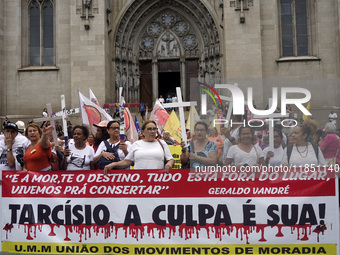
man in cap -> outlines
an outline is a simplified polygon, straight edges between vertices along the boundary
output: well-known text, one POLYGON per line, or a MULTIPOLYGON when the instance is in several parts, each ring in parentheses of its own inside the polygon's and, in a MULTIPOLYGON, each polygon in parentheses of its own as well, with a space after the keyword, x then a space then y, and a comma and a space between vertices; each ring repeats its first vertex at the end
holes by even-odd
POLYGON ((22 170, 23 162, 23 156, 25 152, 27 147, 30 145, 30 141, 24 136, 18 132, 18 126, 14 123, 9 122, 5 125, 4 134, 0 136, 0 170, 22 170))

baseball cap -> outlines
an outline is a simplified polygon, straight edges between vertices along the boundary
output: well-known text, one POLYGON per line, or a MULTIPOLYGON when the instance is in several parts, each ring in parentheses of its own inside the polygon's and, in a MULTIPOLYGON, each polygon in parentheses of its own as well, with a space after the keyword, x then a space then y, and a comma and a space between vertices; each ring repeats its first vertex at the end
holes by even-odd
POLYGON ((18 127, 15 123, 9 122, 5 125, 4 129, 13 129, 17 131, 18 131, 18 127))
POLYGON ((18 121, 15 123, 18 127, 19 132, 25 132, 25 123, 24 122, 19 120, 20 121, 18 121))
POLYGON ((102 121, 97 124, 93 124, 93 126, 101 128, 106 128, 108 123, 110 122, 108 120, 104 120, 102 121))

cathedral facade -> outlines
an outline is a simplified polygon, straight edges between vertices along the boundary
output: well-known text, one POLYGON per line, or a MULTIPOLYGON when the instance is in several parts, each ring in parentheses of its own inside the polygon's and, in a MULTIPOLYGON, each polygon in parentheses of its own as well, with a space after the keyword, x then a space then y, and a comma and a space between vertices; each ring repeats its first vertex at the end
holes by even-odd
MULTIPOLYGON (((78 90, 86 95, 90 87, 101 104, 117 102, 119 87, 124 87, 126 101, 133 103, 145 102, 151 107, 156 98, 174 95, 176 87, 181 87, 184 100, 190 100, 191 95, 197 92, 195 83, 200 82, 212 85, 218 83, 236 83, 246 93, 248 86, 253 88, 253 99, 258 108, 264 109, 272 95, 272 87, 303 87, 311 92, 311 110, 314 118, 326 123, 328 113, 340 105, 339 63, 340 57, 339 45, 340 9, 339 0, 150 0, 1 0, 0 5, 0 116, 4 118, 28 120, 41 115, 42 109, 50 102, 54 111, 60 110, 60 95, 65 94, 67 108, 79 107, 78 90)), ((226 91, 217 92, 228 95, 226 91)))

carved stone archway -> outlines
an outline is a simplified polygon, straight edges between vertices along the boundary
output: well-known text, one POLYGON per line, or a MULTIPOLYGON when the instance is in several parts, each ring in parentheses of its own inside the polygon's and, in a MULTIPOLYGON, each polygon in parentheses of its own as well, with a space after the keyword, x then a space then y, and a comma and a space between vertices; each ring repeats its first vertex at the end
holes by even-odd
POLYGON ((136 0, 128 7, 119 24, 115 37, 114 54, 116 74, 115 83, 116 94, 118 98, 118 86, 124 86, 126 92, 125 97, 127 102, 139 102, 143 94, 148 96, 151 102, 155 100, 158 96, 158 62, 161 60, 178 60, 180 64, 180 77, 182 90, 188 99, 189 94, 189 89, 188 78, 196 76, 197 80, 209 83, 215 79, 220 79, 221 73, 220 69, 221 63, 221 49, 219 28, 205 5, 199 0, 189 0, 185 1, 177 0, 136 0), (149 91, 147 94, 142 92, 144 84, 152 82, 151 87, 144 89, 149 91), (152 90, 152 98, 150 95, 150 90, 152 90), (197 69, 194 73, 192 68, 197 69))

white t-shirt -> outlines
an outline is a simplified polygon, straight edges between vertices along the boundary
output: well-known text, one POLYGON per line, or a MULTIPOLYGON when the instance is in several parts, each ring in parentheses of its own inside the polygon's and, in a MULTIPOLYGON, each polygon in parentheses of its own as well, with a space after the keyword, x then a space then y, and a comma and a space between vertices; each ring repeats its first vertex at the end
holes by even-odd
POLYGON ((143 140, 139 140, 134 143, 131 150, 125 159, 129 160, 134 162, 134 169, 164 169, 164 155, 167 161, 173 159, 168 146, 163 140, 158 140, 163 144, 164 152, 158 141, 150 142, 144 142, 143 140))
POLYGON ((15 159, 15 165, 14 167, 10 167, 8 166, 7 155, 7 147, 5 144, 5 140, 4 135, 0 135, 0 170, 22 170, 21 164, 18 162, 17 158, 18 154, 21 159, 22 159, 27 147, 30 145, 30 141, 24 136, 22 134, 18 133, 14 140, 14 144, 12 146, 12 152, 15 159))
MULTIPOLYGON (((103 140, 99 145, 99 146, 95 154, 95 157, 99 156, 102 152, 107 151, 107 148, 103 140)), ((123 151, 120 149, 118 149, 118 155, 120 160, 124 160, 125 159, 125 155, 123 151)), ((125 143, 127 146, 127 151, 130 152, 131 148, 131 143, 129 141, 125 141, 125 143)), ((118 145, 119 142, 118 142, 114 144, 110 144, 112 148, 117 145, 118 145)), ((109 142, 110 139, 106 140, 109 142)))
POLYGON ((230 148, 227 155, 227 158, 232 158, 233 160, 234 165, 241 165, 248 164, 249 166, 253 166, 253 165, 258 163, 258 159, 264 156, 263 152, 261 148, 255 145, 253 147, 249 153, 246 152, 242 150, 237 146, 239 145, 234 145, 230 147, 230 148))
MULTIPOLYGON (((282 162, 282 161, 284 150, 282 146, 277 147, 279 148, 274 148, 274 156, 269 159, 269 165, 272 166, 281 166, 282 162)), ((267 147, 263 150, 264 156, 265 160, 266 159, 268 151, 269 151, 269 147, 267 147)))
POLYGON ((73 144, 74 146, 74 142, 75 143, 73 138, 72 138, 68 140, 68 146, 72 145, 73 144))
MULTIPOLYGON (((225 162, 225 160, 227 156, 229 150, 232 145, 233 147, 233 144, 229 141, 230 140, 226 138, 224 142, 223 157, 222 156, 223 162, 224 164, 225 162)), ((237 128, 230 131, 230 135, 234 138, 237 142, 239 138, 239 128, 241 127, 237 127, 237 128)))
POLYGON ((164 102, 164 98, 160 98, 158 99, 161 104, 164 104, 165 100, 164 102))
POLYGON ((84 149, 80 150, 77 149, 73 143, 69 147, 70 151, 71 149, 71 154, 67 157, 67 161, 68 165, 66 170, 90 170, 90 162, 93 161, 94 155, 94 149, 91 147, 87 145, 84 149))
MULTIPOLYGON (((315 152, 311 143, 308 143, 308 148, 306 151, 306 146, 299 146, 298 148, 300 152, 300 154, 297 150, 296 146, 294 144, 292 151, 292 155, 291 153, 289 164, 292 166, 296 166, 296 167, 315 164, 313 165, 318 166, 322 166, 327 165, 324 158, 323 154, 319 147, 318 158, 320 159, 317 159, 315 152)), ((284 150, 284 152, 282 162, 288 164, 287 147, 284 150)))
POLYGON ((329 114, 329 118, 333 124, 336 124, 336 121, 338 117, 336 113, 335 112, 332 114, 333 113, 329 114))

